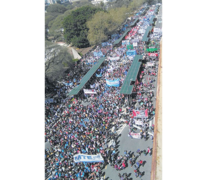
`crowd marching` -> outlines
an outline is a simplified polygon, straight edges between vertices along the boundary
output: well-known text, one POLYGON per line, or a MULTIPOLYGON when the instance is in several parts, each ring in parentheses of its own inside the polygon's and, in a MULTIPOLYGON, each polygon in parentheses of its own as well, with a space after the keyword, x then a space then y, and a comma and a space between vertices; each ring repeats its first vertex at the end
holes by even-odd
MULTIPOLYGON (((56 91, 56 98, 51 102, 47 101, 45 105, 45 142, 50 143, 50 148, 46 148, 45 153, 45 174, 47 179, 65 179, 69 180, 80 179, 103 179, 104 174, 103 169, 108 164, 114 167, 115 170, 120 171, 118 178, 126 180, 128 176, 126 173, 121 176, 121 170, 126 168, 128 163, 134 170, 135 175, 138 179, 144 175, 140 170, 140 166, 144 166, 146 162, 138 158, 141 154, 148 155, 152 155, 152 146, 145 149, 140 148, 135 152, 129 152, 125 151, 121 156, 117 148, 119 135, 118 130, 122 125, 127 123, 130 128, 129 133, 129 137, 133 138, 132 133, 135 133, 138 126, 140 130, 140 137, 146 140, 150 137, 153 141, 153 126, 149 126, 149 122, 154 118, 155 110, 152 100, 156 96, 153 92, 154 84, 158 71, 158 63, 159 55, 154 57, 149 56, 145 53, 146 49, 145 43, 141 41, 145 31, 149 25, 150 17, 155 14, 155 7, 151 7, 143 17, 141 13, 135 14, 134 19, 140 16, 140 20, 136 25, 127 35, 125 40, 120 47, 113 47, 113 43, 122 35, 123 31, 118 34, 113 35, 109 41, 103 43, 85 56, 76 67, 73 72, 68 72, 63 81, 57 83, 56 91), (128 50, 136 51, 135 54, 142 55, 155 65, 148 67, 146 63, 142 63, 140 76, 134 87, 133 92, 137 92, 133 95, 132 103, 128 104, 127 99, 124 95, 119 93, 133 60, 134 55, 127 54, 128 50), (97 63, 100 57, 106 57, 106 62, 95 74, 88 83, 87 87, 94 90, 92 94, 84 94, 78 97, 73 97, 67 98, 67 94, 75 87, 93 65, 97 63), (95 155, 100 154, 104 161, 102 162, 75 162, 73 156, 79 154, 95 155), (133 110, 145 110, 148 109, 148 118, 139 118, 133 117, 133 110), (108 85, 108 81, 119 82, 115 85, 108 85), (134 43, 134 45, 131 49, 127 46, 134 43), (126 113, 122 107, 126 107, 126 113), (141 125, 135 123, 139 121, 141 125)), ((152 46, 155 46, 156 42, 151 35, 152 46)), ((133 21, 128 21, 124 27, 128 27, 133 21)))

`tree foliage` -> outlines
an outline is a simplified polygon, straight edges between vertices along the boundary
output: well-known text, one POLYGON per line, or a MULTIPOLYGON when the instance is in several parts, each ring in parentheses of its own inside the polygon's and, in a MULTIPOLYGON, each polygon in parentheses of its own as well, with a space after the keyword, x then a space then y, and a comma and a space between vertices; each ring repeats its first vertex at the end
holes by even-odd
POLYGON ((53 4, 51 5, 47 8, 47 12, 58 13, 63 13, 68 9, 62 5, 58 4, 53 4))
POLYGON ((49 29, 50 28, 49 23, 50 25, 50 22, 54 20, 58 15, 62 15, 59 13, 55 13, 57 12, 53 13, 45 13, 45 27, 46 25, 49 29))
POLYGON ((97 12, 97 13, 93 15, 92 19, 87 22, 87 26, 89 29, 88 36, 87 36, 89 41, 91 45, 95 45, 98 44, 103 41, 107 40, 107 37, 115 32, 124 22, 128 16, 127 13, 131 13, 132 11, 136 10, 143 4, 145 0, 128 0, 124 1, 120 0, 121 1, 117 1, 118 5, 117 4, 118 8, 112 8, 107 12, 97 12))
POLYGON ((52 83, 58 80, 61 80, 63 76, 65 71, 68 69, 73 69, 74 65, 73 59, 69 53, 67 48, 65 47, 60 47, 60 45, 57 49, 57 46, 53 52, 50 52, 54 54, 54 56, 45 63, 45 78, 51 83, 52 83), (55 52, 56 54, 58 51, 58 55, 55 56, 55 52))
POLYGON ((154 4, 158 2, 157 0, 144 0, 150 5, 154 4))
POLYGON ((129 5, 128 7, 130 12, 131 11, 137 10, 137 8, 141 6, 145 1, 146 3, 146 0, 133 0, 129 5))
POLYGON ((67 43, 72 43, 74 46, 82 48, 83 47, 87 47, 89 46, 89 42, 87 38, 88 33, 88 29, 86 25, 87 20, 89 20, 96 12, 101 11, 101 9, 89 6, 85 6, 80 8, 79 8, 71 13, 70 15, 65 18, 64 18, 63 22, 64 32, 64 36, 67 43))
POLYGON ((112 3, 111 2, 112 8, 114 8, 127 7, 128 7, 128 6, 131 2, 133 0, 117 0, 116 2, 112 3))
POLYGON ((89 1, 91 0, 80 0, 82 1, 73 2, 73 6, 77 7, 80 8, 78 7, 89 6, 95 6, 89 1))
POLYGON ((88 35, 88 39, 91 45, 99 44, 101 42, 107 40, 108 35, 110 35, 125 21, 126 17, 126 10, 128 10, 124 7, 120 8, 112 9, 107 12, 97 12, 90 21, 87 22, 87 26, 89 29, 88 35))

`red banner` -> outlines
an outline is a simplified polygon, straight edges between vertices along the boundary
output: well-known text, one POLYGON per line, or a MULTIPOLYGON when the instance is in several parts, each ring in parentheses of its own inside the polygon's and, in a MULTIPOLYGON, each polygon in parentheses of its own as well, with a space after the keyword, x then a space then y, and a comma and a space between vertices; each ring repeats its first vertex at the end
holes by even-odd
POLYGON ((148 56, 158 56, 158 53, 148 53, 148 56))
POLYGON ((143 118, 148 118, 148 109, 144 110, 133 110, 133 115, 134 117, 143 118))

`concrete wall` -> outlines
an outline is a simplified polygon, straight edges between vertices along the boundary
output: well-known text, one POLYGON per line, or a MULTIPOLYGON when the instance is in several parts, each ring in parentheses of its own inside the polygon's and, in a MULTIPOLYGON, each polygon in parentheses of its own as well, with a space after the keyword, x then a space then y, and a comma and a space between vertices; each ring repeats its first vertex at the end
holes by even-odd
POLYGON ((154 135, 153 146, 152 165, 151 174, 151 180, 162 180, 162 41, 161 39, 160 46, 160 52, 159 63, 158 76, 158 80, 156 100, 156 104, 155 121, 154 135))

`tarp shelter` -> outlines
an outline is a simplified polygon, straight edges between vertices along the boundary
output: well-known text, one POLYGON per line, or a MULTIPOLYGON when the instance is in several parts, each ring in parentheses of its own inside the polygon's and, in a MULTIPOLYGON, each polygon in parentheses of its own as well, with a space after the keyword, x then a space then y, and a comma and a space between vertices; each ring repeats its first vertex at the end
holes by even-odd
POLYGON ((68 96, 77 95, 79 92, 89 80, 101 65, 104 61, 105 59, 105 57, 101 57, 103 58, 100 58, 98 62, 89 70, 85 76, 81 79, 80 84, 73 89, 69 92, 68 96))
POLYGON ((126 52, 127 56, 133 56, 137 55, 136 50, 129 50, 126 52))
POLYGON ((150 20, 149 23, 150 24, 152 24, 155 18, 155 16, 153 15, 150 20))
POLYGON ((148 26, 142 39, 143 42, 147 42, 148 41, 148 37, 147 37, 149 33, 152 29, 152 26, 148 26))
POLYGON ((159 9, 159 6, 157 5, 155 8, 154 12, 155 12, 156 15, 159 9))
POLYGON ((114 42, 114 46, 118 45, 127 34, 127 33, 131 30, 128 28, 119 39, 118 39, 114 42))
POLYGON ((133 87, 133 85, 130 85, 131 81, 136 81, 139 70, 141 66, 141 62, 139 62, 139 60, 144 58, 143 57, 142 55, 136 55, 132 63, 130 68, 124 81, 120 91, 120 94, 128 94, 128 95, 132 93, 133 87))
POLYGON ((133 45, 131 44, 129 45, 127 45, 127 49, 130 50, 128 49, 133 49, 133 45))
POLYGON ((136 24, 139 19, 139 17, 137 17, 130 25, 131 27, 135 25, 136 25, 136 24))

